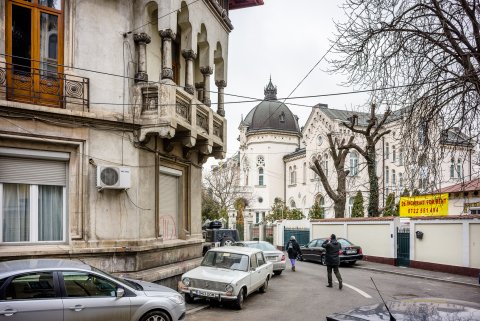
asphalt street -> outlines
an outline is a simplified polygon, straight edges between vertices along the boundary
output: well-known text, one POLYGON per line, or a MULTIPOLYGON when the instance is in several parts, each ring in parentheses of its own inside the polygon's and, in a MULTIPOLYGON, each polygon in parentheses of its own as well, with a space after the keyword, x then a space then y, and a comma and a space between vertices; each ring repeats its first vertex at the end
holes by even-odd
MULTIPOLYGON (((344 282, 344 288, 340 291, 336 282, 333 288, 326 288, 327 281, 326 267, 316 263, 306 262, 298 262, 297 271, 293 272, 289 270, 271 280, 266 294, 254 293, 247 298, 243 310, 238 311, 227 304, 213 304, 208 308, 188 315, 188 321, 227 321, 262 320, 287 321, 294 320, 311 321, 325 320, 326 316, 335 312, 342 312, 358 306, 381 303, 381 299, 370 278, 373 278, 383 297, 386 301, 391 300, 422 297, 435 297, 446 298, 476 302, 480 302, 480 287, 475 287, 448 283, 435 280, 428 280, 405 276, 365 270, 355 267, 341 267, 340 269, 344 282)), ((205 301, 201 301, 197 304, 205 304, 205 301)))

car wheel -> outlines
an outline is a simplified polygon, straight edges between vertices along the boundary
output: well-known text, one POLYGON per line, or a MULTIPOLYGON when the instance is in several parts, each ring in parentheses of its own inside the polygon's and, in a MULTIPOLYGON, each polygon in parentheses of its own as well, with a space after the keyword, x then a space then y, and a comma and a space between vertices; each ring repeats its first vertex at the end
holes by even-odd
POLYGON ((145 314, 140 320, 141 321, 171 321, 170 317, 165 313, 163 311, 155 310, 156 311, 151 311, 145 314))
POLYGON ((223 246, 232 246, 235 242, 236 241, 232 238, 230 237, 226 237, 224 238, 223 238, 220 245, 223 246))
POLYGON ((194 296, 191 295, 187 293, 184 294, 185 300, 185 302, 190 304, 194 302, 194 296))
POLYGON ((244 302, 245 288, 242 288, 239 292, 238 296, 237 294, 237 300, 236 298, 235 305, 236 309, 241 310, 243 307, 244 302))
POLYGON ((325 255, 322 255, 321 258, 321 264, 325 266, 326 264, 326 260, 325 255))
POLYGON ((260 294, 261 293, 263 293, 267 292, 268 286, 268 282, 269 282, 268 278, 267 278, 264 283, 259 289, 260 294))
POLYGON ((281 275, 283 271, 281 270, 279 271, 274 271, 274 274, 278 276, 279 275, 281 275))

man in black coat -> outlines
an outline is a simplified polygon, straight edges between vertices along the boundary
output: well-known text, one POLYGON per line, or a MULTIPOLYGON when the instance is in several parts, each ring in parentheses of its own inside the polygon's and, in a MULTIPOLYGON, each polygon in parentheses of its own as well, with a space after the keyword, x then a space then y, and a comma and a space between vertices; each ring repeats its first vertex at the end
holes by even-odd
POLYGON ((337 279, 339 283, 339 289, 342 289, 343 285, 342 282, 342 278, 339 271, 340 258, 339 257, 339 252, 341 249, 341 245, 336 239, 335 233, 331 235, 332 236, 323 242, 322 246, 326 251, 325 256, 327 268, 328 283, 327 287, 332 287, 332 268, 334 272, 337 279))

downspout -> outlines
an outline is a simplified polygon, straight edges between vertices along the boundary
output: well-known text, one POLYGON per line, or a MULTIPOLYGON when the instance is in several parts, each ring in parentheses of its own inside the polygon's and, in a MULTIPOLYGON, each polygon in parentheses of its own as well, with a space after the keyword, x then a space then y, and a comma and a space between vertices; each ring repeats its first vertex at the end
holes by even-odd
POLYGON ((285 159, 283 159, 284 165, 284 201, 286 205, 286 186, 287 188, 286 183, 286 163, 285 159))
POLYGON ((472 180, 472 149, 471 147, 469 154, 469 180, 472 180))
POLYGON ((383 208, 385 208, 385 156, 385 136, 383 136, 382 139, 382 198, 383 208))

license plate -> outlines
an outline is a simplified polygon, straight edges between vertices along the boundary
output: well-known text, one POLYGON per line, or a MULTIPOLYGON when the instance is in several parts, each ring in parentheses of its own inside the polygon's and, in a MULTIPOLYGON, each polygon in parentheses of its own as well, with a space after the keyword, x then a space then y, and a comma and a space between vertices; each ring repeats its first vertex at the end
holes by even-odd
POLYGON ((270 261, 274 262, 278 260, 279 259, 275 256, 276 257, 267 257, 267 260, 270 261))
POLYGON ((358 252, 355 250, 348 250, 347 249, 346 254, 355 254, 358 252))
POLYGON ((209 292, 197 290, 193 290, 192 292, 197 295, 207 297, 216 297, 217 295, 217 294, 209 292))

